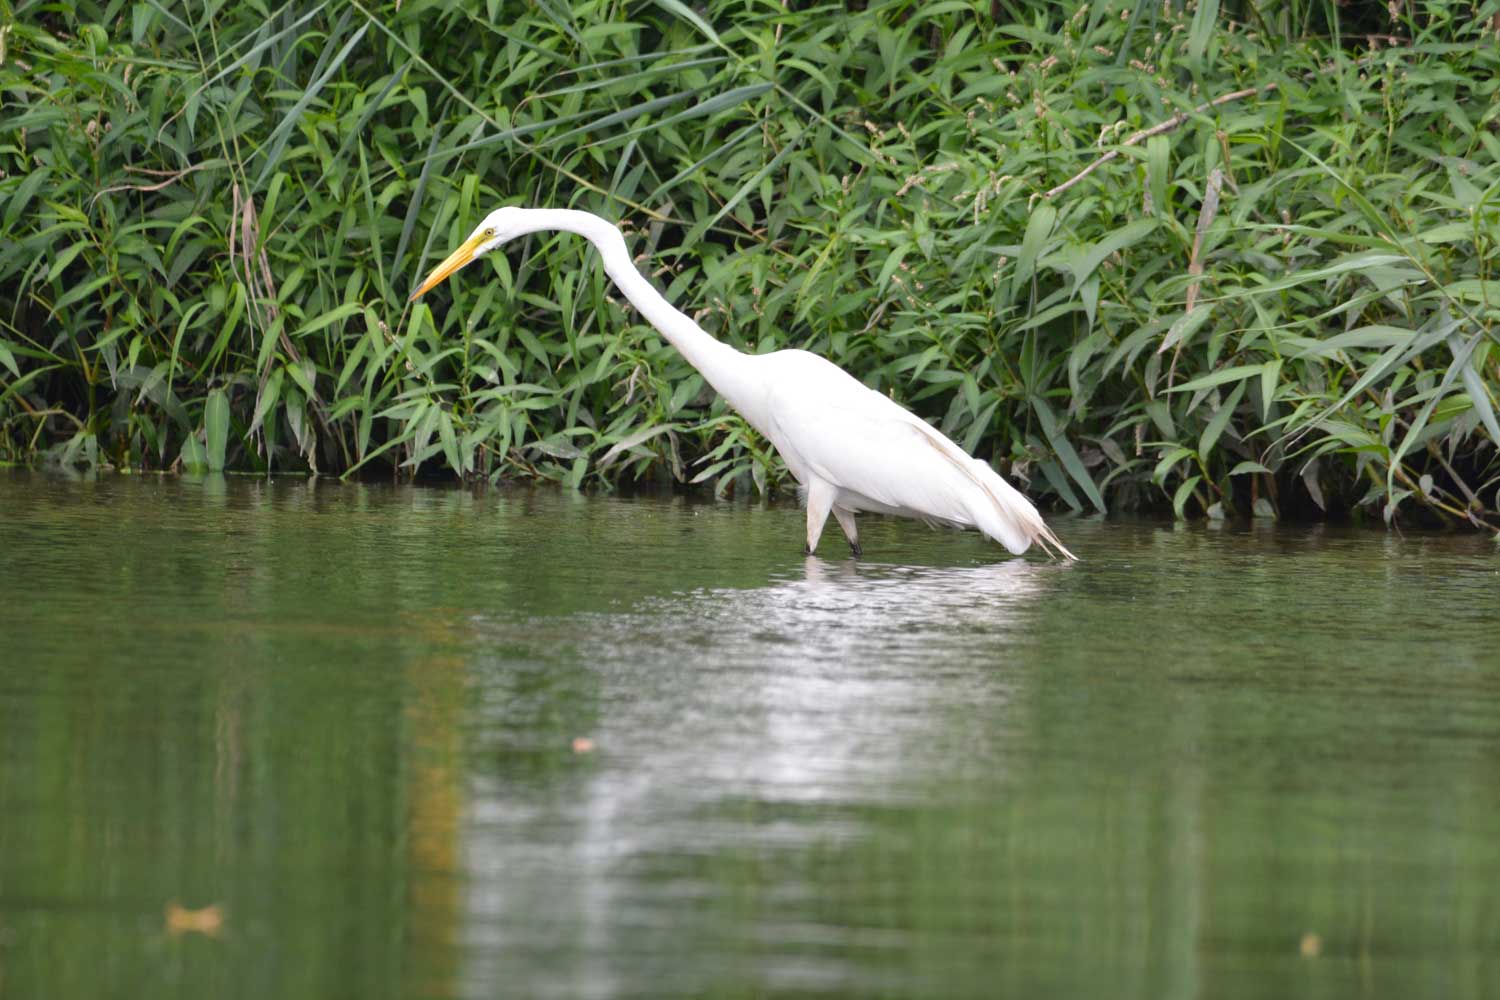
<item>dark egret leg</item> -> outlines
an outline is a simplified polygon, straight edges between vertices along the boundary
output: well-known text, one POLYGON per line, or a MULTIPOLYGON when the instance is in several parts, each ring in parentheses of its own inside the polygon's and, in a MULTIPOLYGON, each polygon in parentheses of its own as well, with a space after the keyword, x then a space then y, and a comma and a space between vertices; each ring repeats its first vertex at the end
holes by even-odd
POLYGON ((862 555, 862 549, 858 540, 858 532, 855 517, 853 512, 834 505, 832 512, 840 526, 848 542, 853 556, 858 557, 862 555))
POLYGON ((833 487, 826 483, 815 481, 808 486, 806 496, 807 534, 805 554, 811 555, 815 550, 828 516, 833 507, 834 491, 833 487))

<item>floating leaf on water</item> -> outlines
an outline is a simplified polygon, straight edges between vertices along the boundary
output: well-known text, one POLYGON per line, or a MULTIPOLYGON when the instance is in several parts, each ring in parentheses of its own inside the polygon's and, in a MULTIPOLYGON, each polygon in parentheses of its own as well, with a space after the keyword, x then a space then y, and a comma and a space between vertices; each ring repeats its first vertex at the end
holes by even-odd
POLYGON ((187 933, 197 933, 212 937, 218 936, 224 924, 224 916, 222 908, 219 904, 212 904, 199 909, 191 909, 183 907, 174 900, 167 903, 165 910, 165 926, 169 933, 176 935, 187 933))

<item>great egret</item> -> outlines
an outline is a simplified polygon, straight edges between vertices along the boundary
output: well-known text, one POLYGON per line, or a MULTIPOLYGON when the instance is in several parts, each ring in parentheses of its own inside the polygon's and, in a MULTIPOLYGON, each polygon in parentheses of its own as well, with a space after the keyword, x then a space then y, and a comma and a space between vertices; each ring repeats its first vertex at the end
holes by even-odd
POLYGON ((539 231, 564 231, 584 237, 599 251, 606 273, 636 308, 750 424, 773 443, 805 494, 807 527, 806 553, 814 552, 829 513, 836 518, 856 556, 861 554, 854 514, 865 511, 899 515, 959 527, 974 527, 1018 555, 1035 542, 1051 554, 1073 559, 1030 502, 984 462, 970 456, 938 430, 820 356, 797 349, 750 356, 716 340, 687 315, 673 307, 635 267, 618 227, 586 211, 503 207, 491 212, 459 247, 434 269, 410 297, 413 301, 475 259, 520 236, 539 231))

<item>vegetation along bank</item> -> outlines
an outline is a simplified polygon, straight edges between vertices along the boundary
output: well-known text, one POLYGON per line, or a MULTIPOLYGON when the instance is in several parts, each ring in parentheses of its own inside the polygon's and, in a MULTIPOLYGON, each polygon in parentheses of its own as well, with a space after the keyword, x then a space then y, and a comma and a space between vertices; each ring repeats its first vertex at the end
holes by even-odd
POLYGON ((1500 3, 1331 4, 1310 2, 1119 4, 896 2, 838 5, 648 0, 632 3, 261 2, 170 4, 0 1, 0 461, 146 469, 221 469, 545 479, 583 486, 666 478, 722 491, 773 490, 789 481, 775 456, 621 300, 575 238, 534 236, 412 307, 405 300, 420 275, 501 203, 587 208, 626 224, 640 263, 669 297, 715 335, 754 352, 792 345, 820 352, 917 411, 1054 508, 1170 508, 1183 516, 1362 514, 1500 527, 1497 318, 1500 314, 1500 3))

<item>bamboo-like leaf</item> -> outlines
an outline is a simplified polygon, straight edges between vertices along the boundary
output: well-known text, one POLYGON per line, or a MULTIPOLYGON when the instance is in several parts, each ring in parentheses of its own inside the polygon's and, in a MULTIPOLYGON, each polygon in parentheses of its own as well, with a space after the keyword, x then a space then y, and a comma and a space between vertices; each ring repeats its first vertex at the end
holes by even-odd
POLYGON ((1264 375, 1267 366, 1261 364, 1236 366, 1225 368, 1172 387, 1165 391, 1173 392, 1195 391, 1220 385, 1230 382, 1241 381, 1257 375, 1264 375))
POLYGON ((609 448, 599 461, 600 465, 606 467, 610 465, 622 454, 652 438, 679 429, 677 424, 660 424, 640 429, 624 437, 609 448))
POLYGON ((226 452, 229 435, 230 417, 227 395, 221 388, 209 391, 205 401, 204 420, 207 464, 210 471, 221 472, 225 469, 226 452))
POLYGON ((1326 358, 1335 356, 1340 352, 1355 349, 1386 349, 1395 346, 1412 344, 1418 336, 1418 331, 1381 324, 1371 324, 1314 343, 1296 354, 1295 358, 1326 358))
POLYGON ((655 5, 670 13, 674 16, 690 23, 713 44, 723 46, 722 40, 706 21, 680 0, 651 0, 655 5))
MULTIPOLYGON (((47 184, 53 172, 47 167, 39 166, 25 174, 7 197, 3 219, 5 229, 10 230, 16 225, 36 194, 47 184)), ((11 128, 18 128, 12 123, 11 128)))
POLYGON ((1274 358, 1262 365, 1260 393, 1262 408, 1261 418, 1263 422, 1268 421, 1270 409, 1274 402, 1276 390, 1282 370, 1283 362, 1281 358, 1274 358))
MULTIPOLYGON (((1156 218, 1135 220, 1116 230, 1088 249, 1073 272, 1074 288, 1079 287, 1091 277, 1101 264, 1112 255, 1134 245, 1156 230, 1158 224, 1156 218)), ((1028 237, 1032 234, 1028 225, 1028 237)), ((1026 251, 1023 245, 1023 257, 1026 251)))
POLYGON ((756 173, 733 193, 716 214, 706 220, 695 225, 688 235, 689 242, 695 242, 727 215, 749 194, 758 187, 761 180, 767 176, 788 157, 803 137, 799 135, 790 142, 756 173))
MULTIPOLYGON (((1466 355, 1460 370, 1460 375, 1467 392, 1486 429, 1495 443, 1500 444, 1500 425, 1497 420, 1490 388, 1475 369, 1470 358, 1466 355)), ((1457 364, 1457 359, 1464 350, 1455 337, 1449 336, 1448 343, 1457 364)))
POLYGON ((1180 484, 1173 496, 1172 503, 1174 515, 1177 519, 1184 519, 1186 502, 1191 498, 1194 489, 1201 480, 1201 475, 1194 475, 1189 477, 1180 484))
POLYGON ((1078 485, 1099 512, 1104 513, 1107 509, 1101 494, 1076 451, 1061 430, 1050 407, 1043 399, 1033 399, 1033 407, 1041 421, 1044 433, 1066 472, 1078 485))
POLYGON ((547 140, 544 145, 556 145, 567 144, 584 135, 592 135, 619 124, 683 103, 694 96, 693 92, 681 92, 653 98, 623 109, 601 116, 575 128, 562 132, 547 140))
POLYGON ((1387 493, 1395 493, 1395 472, 1400 466, 1404 457, 1418 440, 1438 403, 1443 400, 1455 381, 1461 381, 1463 371, 1468 370, 1470 357, 1483 336, 1483 332, 1477 332, 1461 343, 1452 338, 1448 341, 1454 357, 1437 388, 1429 395, 1427 400, 1410 423, 1407 432, 1393 453, 1387 468, 1387 493))
POLYGON ((298 327, 292 335, 293 340, 299 340, 316 333, 332 325, 342 322, 355 315, 361 314, 365 307, 361 302, 348 302, 335 307, 298 327))
POLYGON ((1147 184, 1146 189, 1150 199, 1150 210, 1159 217, 1168 212, 1169 206, 1167 190, 1170 177, 1170 141, 1166 135, 1156 135, 1147 140, 1147 184))
POLYGON ((0 341, 0 363, 4 364, 17 379, 21 376, 21 372, 10 345, 4 341, 0 341))
POLYGON ((196 435, 189 434, 183 440, 179 458, 184 469, 189 472, 198 473, 209 471, 209 465, 207 455, 203 444, 196 435))
POLYGON ((1200 437, 1198 448, 1198 454, 1206 459, 1211 455, 1219 437, 1227 426, 1245 390, 1246 382, 1241 380, 1233 389, 1223 403, 1210 419, 1200 437))
MULTIPOLYGON (((270 174, 281 162, 282 153, 293 129, 297 124, 308 107, 312 103, 362 39, 369 27, 368 23, 360 26, 327 65, 322 75, 312 82, 292 106, 268 139, 263 158, 263 164, 254 186, 259 188, 270 174)), ((334 36, 330 35, 330 45, 334 36)))
POLYGON ((1037 258, 1051 232, 1057 216, 1057 210, 1051 201, 1043 199, 1037 202, 1030 214, 1012 280, 1011 298, 1019 299, 1023 288, 1032 278, 1037 258))
POLYGON ((1188 35, 1188 57, 1191 62, 1198 63, 1202 61, 1212 34, 1218 24, 1219 0, 1200 0, 1194 12, 1188 35))
MULTIPOLYGON (((1328 265, 1294 273, 1286 277, 1234 292, 1225 293, 1227 298, 1242 295, 1258 295, 1285 290, 1322 281, 1349 273, 1365 271, 1379 267, 1406 262, 1407 258, 1403 255, 1376 251, 1370 251, 1346 256, 1328 265)), ((1419 272, 1412 272, 1414 280, 1422 278, 1419 272)))
POLYGON ((1388 349, 1374 364, 1370 365, 1338 401, 1317 416, 1298 426, 1296 433, 1303 434, 1311 431, 1332 415, 1342 410, 1349 401, 1399 367, 1405 364, 1428 347, 1445 339, 1458 325, 1458 320, 1450 320, 1434 329, 1424 331, 1409 344, 1397 344, 1388 349))
POLYGON ((1181 343, 1187 342, 1192 336, 1209 318, 1215 308, 1215 303, 1204 303, 1195 306, 1192 310, 1184 313, 1172 325, 1155 352, 1159 355, 1181 343))

